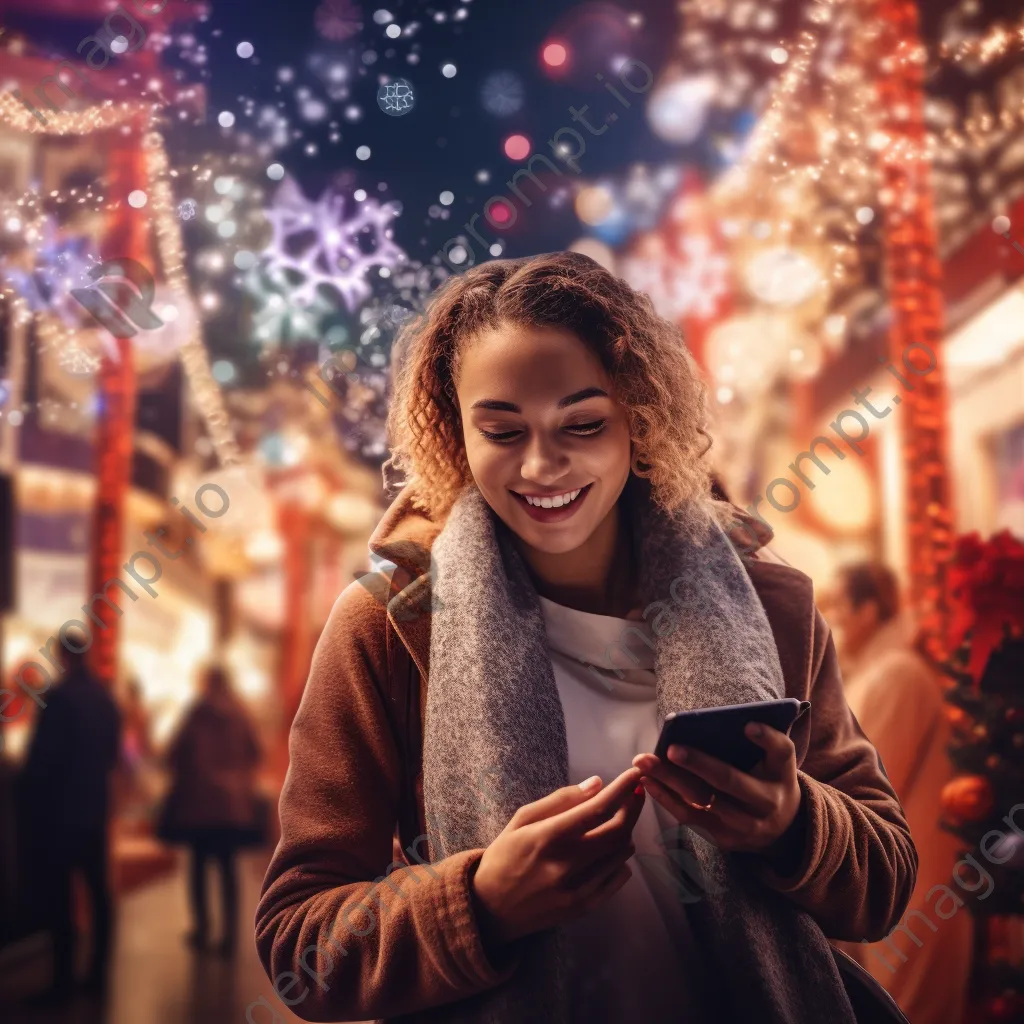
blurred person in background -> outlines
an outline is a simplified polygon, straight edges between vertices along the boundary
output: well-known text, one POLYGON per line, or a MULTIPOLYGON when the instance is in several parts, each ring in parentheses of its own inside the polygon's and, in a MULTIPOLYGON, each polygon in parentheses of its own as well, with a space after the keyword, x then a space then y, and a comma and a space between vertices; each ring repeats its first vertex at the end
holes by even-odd
POLYGON ((239 849, 259 839, 261 804, 256 788, 256 773, 262 754, 256 730, 244 706, 231 687, 229 676, 221 666, 211 666, 204 672, 202 696, 190 707, 168 750, 167 761, 173 777, 159 831, 167 840, 186 843, 191 849, 189 892, 194 928, 185 938, 194 949, 206 949, 209 944, 209 920, 206 877, 207 861, 215 860, 220 870, 223 934, 218 950, 225 955, 233 954, 237 946, 238 894, 236 855, 239 849))
POLYGON ((972 948, 972 918, 966 911, 945 919, 937 918, 926 896, 934 885, 950 885, 960 840, 939 827, 941 790, 954 773, 945 749, 950 739, 940 684, 912 645, 913 623, 900 614, 898 586, 894 572, 880 563, 862 562, 842 568, 828 605, 828 620, 835 633, 848 705, 880 755, 883 767, 904 808, 919 855, 917 883, 904 921, 921 945, 901 932, 873 945, 839 944, 842 949, 864 965, 897 1001, 913 1024, 962 1024, 972 948), (931 928, 914 911, 922 912, 935 926, 931 928))
POLYGON ((44 918, 53 935, 53 984, 43 1001, 62 1003, 72 997, 75 985, 75 934, 72 877, 80 872, 89 893, 92 924, 92 961, 83 988, 102 995, 108 984, 113 913, 109 880, 109 835, 112 779, 120 751, 121 714, 108 689, 87 668, 85 652, 92 643, 79 631, 68 629, 62 653, 65 671, 61 681, 47 692, 20 779, 21 816, 32 869, 38 872, 38 890, 44 905, 44 918))

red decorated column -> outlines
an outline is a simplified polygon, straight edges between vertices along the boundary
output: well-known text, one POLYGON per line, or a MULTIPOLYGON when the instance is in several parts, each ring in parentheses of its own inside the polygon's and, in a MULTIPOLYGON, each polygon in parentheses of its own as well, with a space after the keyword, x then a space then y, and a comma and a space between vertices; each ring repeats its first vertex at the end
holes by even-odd
MULTIPOLYGON (((130 598, 109 582, 124 576, 124 534, 125 506, 131 479, 136 392, 131 339, 107 337, 113 351, 105 353, 96 377, 99 402, 95 438, 97 486, 90 558, 90 595, 103 593, 121 609, 130 598)), ((104 260, 130 257, 152 270, 148 214, 129 206, 127 196, 136 189, 145 191, 147 182, 139 125, 129 134, 110 132, 103 141, 111 147, 109 159, 110 196, 117 204, 101 247, 104 260)), ((91 601, 92 615, 103 621, 102 627, 93 622, 94 639, 89 655, 93 672, 109 686, 115 680, 121 616, 102 601, 91 601)))
POLYGON ((902 460, 904 469, 909 560, 909 598, 924 630, 929 651, 942 658, 948 613, 943 600, 945 570, 952 554, 953 516, 948 475, 947 436, 948 399, 943 360, 944 310, 941 267, 923 111, 923 49, 920 38, 917 7, 913 0, 880 0, 876 9, 881 30, 878 69, 880 129, 887 138, 880 153, 885 193, 885 265, 892 315, 888 364, 908 382, 898 393, 902 404, 902 460))

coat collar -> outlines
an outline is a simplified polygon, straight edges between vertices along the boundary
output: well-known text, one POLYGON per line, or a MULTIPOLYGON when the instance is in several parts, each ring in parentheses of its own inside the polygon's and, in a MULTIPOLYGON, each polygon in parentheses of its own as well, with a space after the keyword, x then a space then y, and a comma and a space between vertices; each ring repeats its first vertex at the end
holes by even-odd
MULTIPOLYGON (((424 679, 429 678, 431 579, 430 550, 444 524, 416 508, 409 487, 401 491, 370 537, 371 556, 376 568, 392 572, 387 615, 424 679)), ((745 553, 743 561, 768 618, 775 639, 788 693, 808 693, 813 669, 815 617, 812 579, 784 562, 766 547, 774 534, 764 522, 735 507, 737 526, 732 538, 745 553)))

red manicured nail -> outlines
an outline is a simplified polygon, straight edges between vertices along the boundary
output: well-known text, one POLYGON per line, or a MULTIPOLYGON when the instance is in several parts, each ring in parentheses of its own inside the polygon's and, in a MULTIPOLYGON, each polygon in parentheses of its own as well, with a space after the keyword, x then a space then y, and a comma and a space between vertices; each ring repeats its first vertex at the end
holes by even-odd
POLYGON ((642 795, 645 791, 643 784, 638 784, 635 788, 634 795, 638 796, 642 795))

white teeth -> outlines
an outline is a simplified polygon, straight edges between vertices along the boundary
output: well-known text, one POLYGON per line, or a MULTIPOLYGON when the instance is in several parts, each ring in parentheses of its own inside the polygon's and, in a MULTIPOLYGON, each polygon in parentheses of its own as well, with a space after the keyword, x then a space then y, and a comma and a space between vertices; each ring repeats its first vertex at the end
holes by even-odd
POLYGON ((576 498, 581 493, 582 488, 564 494, 551 497, 532 497, 523 495, 526 501, 533 506, 546 508, 559 507, 566 505, 576 498))

